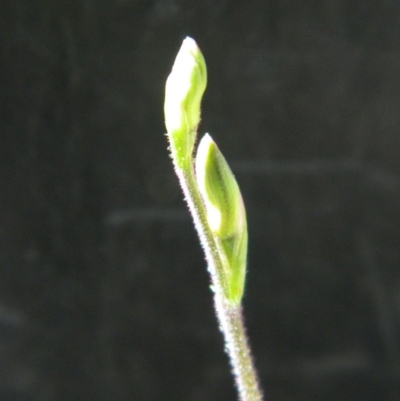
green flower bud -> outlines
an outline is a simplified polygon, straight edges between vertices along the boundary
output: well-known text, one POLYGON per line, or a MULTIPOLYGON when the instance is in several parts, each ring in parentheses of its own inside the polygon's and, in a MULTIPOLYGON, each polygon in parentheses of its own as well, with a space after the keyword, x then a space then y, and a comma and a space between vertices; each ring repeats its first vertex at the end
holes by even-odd
POLYGON ((172 156, 178 167, 182 167, 186 165, 190 162, 195 141, 197 127, 200 121, 200 107, 202 97, 206 88, 207 80, 207 73, 205 61, 203 56, 195 41, 191 38, 187 37, 183 42, 176 58, 171 72, 166 83, 165 101, 164 106, 165 122, 170 143, 172 156))
POLYGON ((206 208, 208 224, 215 237, 220 255, 222 256, 226 281, 228 286, 229 300, 236 303, 240 303, 243 294, 246 271, 247 245, 247 231, 246 212, 238 184, 227 162, 215 143, 207 133, 200 142, 196 157, 196 177, 198 186, 206 208))

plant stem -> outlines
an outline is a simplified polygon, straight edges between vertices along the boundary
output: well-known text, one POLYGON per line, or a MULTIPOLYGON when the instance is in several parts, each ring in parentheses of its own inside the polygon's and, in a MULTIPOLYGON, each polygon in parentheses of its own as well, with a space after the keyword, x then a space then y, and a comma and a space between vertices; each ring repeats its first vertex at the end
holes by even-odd
POLYGON ((228 302, 228 289, 224 274, 223 265, 213 234, 210 230, 207 221, 205 208, 196 183, 192 164, 188 163, 184 168, 180 168, 175 164, 175 169, 191 213, 202 245, 204 249, 213 286, 215 306, 218 319, 220 324, 220 328, 223 333, 226 345, 226 349, 230 359, 234 374, 236 383, 241 401, 262 401, 262 396, 258 383, 255 369, 253 364, 244 326, 241 306, 228 302))
POLYGON ((240 305, 236 306, 226 304, 223 300, 219 301, 215 299, 217 309, 222 306, 223 310, 219 311, 218 313, 225 339, 232 366, 235 376, 236 384, 242 401, 262 401, 262 396, 261 391, 259 387, 255 369, 253 363, 247 338, 245 331, 242 309, 240 305))

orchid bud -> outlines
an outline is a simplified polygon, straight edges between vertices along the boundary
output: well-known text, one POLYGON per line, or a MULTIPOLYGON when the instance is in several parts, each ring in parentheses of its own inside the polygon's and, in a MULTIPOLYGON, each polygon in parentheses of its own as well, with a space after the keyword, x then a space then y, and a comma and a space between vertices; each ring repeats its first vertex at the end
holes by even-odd
POLYGON ((207 72, 204 58, 200 50, 195 41, 191 38, 187 37, 183 42, 175 60, 172 70, 167 80, 166 87, 164 109, 166 126, 171 148, 172 157, 178 167, 186 166, 190 163, 196 136, 197 127, 200 121, 200 110, 201 100, 207 84, 207 72))
POLYGON ((238 184, 227 162, 217 146, 207 133, 200 142, 196 157, 196 179, 206 209, 208 225, 216 240, 219 251, 223 259, 224 270, 229 294, 229 300, 239 304, 243 294, 246 270, 247 246, 247 231, 246 212, 238 184))

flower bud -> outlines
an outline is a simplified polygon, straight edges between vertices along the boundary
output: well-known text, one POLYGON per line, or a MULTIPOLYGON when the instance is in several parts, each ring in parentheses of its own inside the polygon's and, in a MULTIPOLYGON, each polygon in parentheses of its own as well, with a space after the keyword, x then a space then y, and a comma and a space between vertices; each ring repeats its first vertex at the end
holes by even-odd
POLYGON ((183 42, 176 58, 171 72, 166 83, 165 101, 164 106, 165 122, 170 143, 172 156, 178 167, 181 167, 190 162, 195 141, 197 127, 200 121, 200 110, 201 100, 205 90, 207 82, 207 74, 205 61, 203 56, 195 41, 191 38, 187 37, 183 42))
POLYGON ((208 225, 215 237, 220 255, 222 256, 226 281, 228 286, 229 300, 239 304, 243 294, 246 270, 247 246, 247 225, 244 205, 238 184, 224 157, 211 137, 207 133, 200 142, 196 157, 196 180, 206 208, 208 225))

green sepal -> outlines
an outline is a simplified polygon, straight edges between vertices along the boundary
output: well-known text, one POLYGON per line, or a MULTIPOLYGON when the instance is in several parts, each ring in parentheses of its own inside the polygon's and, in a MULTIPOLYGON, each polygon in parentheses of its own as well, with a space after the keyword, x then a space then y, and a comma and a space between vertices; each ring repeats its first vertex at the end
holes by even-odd
POLYGON ((245 208, 238 184, 227 162, 217 146, 207 133, 200 142, 196 157, 196 180, 206 208, 208 225, 214 236, 223 262, 225 276, 228 288, 228 297, 230 302, 240 303, 243 293, 245 281, 247 252, 247 226, 245 208))
POLYGON ((187 167, 190 163, 196 138, 197 127, 200 121, 200 109, 202 97, 206 88, 207 82, 207 72, 205 60, 200 50, 195 41, 191 38, 187 37, 183 42, 175 60, 172 70, 167 80, 166 85, 164 109, 165 117, 165 123, 170 143, 170 147, 173 160, 178 167, 183 168, 187 167))

